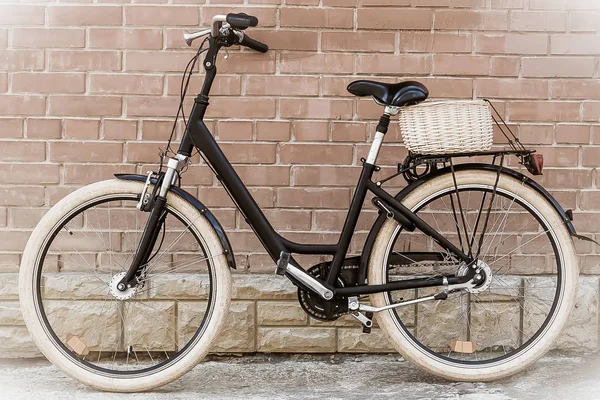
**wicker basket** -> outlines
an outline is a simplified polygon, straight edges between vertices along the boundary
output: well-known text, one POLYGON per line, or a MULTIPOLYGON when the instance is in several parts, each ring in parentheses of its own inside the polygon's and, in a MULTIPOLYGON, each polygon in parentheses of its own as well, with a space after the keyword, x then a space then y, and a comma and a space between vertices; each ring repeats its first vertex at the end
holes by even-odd
POLYGON ((419 105, 403 108, 399 116, 401 132, 406 147, 412 152, 418 154, 439 154, 472 152, 489 150, 493 142, 493 121, 489 104, 481 99, 476 101, 426 102, 419 105))

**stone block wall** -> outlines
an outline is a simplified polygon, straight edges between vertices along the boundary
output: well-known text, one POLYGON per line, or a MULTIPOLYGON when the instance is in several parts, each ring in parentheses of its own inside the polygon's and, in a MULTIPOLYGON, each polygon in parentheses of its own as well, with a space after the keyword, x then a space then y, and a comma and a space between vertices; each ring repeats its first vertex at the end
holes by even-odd
MULTIPOLYGON (((194 52, 183 44, 182 32, 207 25, 216 13, 245 12, 258 16, 260 24, 250 35, 271 45, 267 55, 231 48, 228 60, 218 59, 219 74, 207 117, 209 126, 273 225, 292 241, 331 242, 337 238, 360 168, 360 158, 366 156, 381 109, 370 100, 353 98, 344 89, 349 82, 365 77, 390 81, 413 79, 427 84, 434 99, 491 98, 522 141, 537 148, 545 156, 546 167, 542 182, 566 209, 573 209, 578 232, 600 239, 600 197, 596 185, 600 153, 600 3, 595 0, 158 0, 144 4, 127 0, 81 0, 77 1, 15 0, 0 4, 0 339, 0 351, 6 355, 36 355, 18 312, 16 279, 21 252, 32 229, 43 213, 63 196, 81 186, 123 172, 143 173, 156 165, 158 148, 165 145, 177 107, 181 72, 194 52)), ((208 169, 195 156, 194 164, 183 177, 183 186, 212 208, 229 234, 239 267, 230 328, 217 351, 388 351, 387 344, 377 330, 370 336, 362 335, 353 321, 345 319, 329 325, 306 319, 294 301, 291 288, 271 273, 274 265, 208 169), (320 338, 307 346, 309 337, 320 338)), ((598 284, 600 252, 589 243, 577 242, 582 271, 580 299, 569 328, 560 343, 562 348, 596 350, 598 345, 598 284)), ((379 160, 386 174, 407 154, 394 124, 379 160)), ((369 206, 357 228, 351 251, 358 254, 376 213, 369 206)), ((199 73, 192 81, 189 94, 197 92, 202 79, 199 73)), ((321 261, 317 257, 300 257, 306 267, 321 261)))

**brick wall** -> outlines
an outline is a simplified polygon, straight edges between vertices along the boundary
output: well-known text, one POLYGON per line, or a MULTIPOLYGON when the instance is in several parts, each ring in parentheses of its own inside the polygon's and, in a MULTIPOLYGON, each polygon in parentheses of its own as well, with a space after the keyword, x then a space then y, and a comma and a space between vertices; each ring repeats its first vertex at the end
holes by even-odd
MULTIPOLYGON (((370 100, 351 97, 344 89, 354 79, 367 76, 388 81, 415 78, 428 86, 433 98, 492 98, 524 143, 535 144, 545 156, 547 166, 542 181, 566 208, 575 209, 575 227, 582 233, 595 234, 600 223, 600 197, 596 189, 596 167, 600 162, 600 35, 600 2, 594 0, 286 0, 199 0, 147 1, 146 5, 123 0, 60 2, 28 1, 0 4, 0 273, 0 335, 3 349, 30 344, 18 312, 16 277, 20 255, 29 233, 45 210, 77 187, 123 172, 143 173, 157 161, 158 146, 164 146, 178 102, 180 75, 193 52, 183 44, 182 31, 208 25, 214 14, 241 10, 259 17, 260 26, 250 35, 269 44, 272 50, 265 55, 231 48, 229 60, 219 59, 219 76, 214 85, 208 124, 274 226, 294 241, 335 241, 360 168, 360 158, 366 155, 381 109, 370 100)), ((234 305, 236 320, 248 323, 248 341, 228 348, 235 351, 274 350, 260 346, 261 340, 289 330, 297 336, 324 336, 324 351, 357 351, 386 348, 383 339, 365 339, 344 327, 345 322, 326 325, 309 321, 290 300, 294 296, 282 286, 285 295, 238 297, 234 305), (280 311, 269 314, 267 305, 280 311)), ((212 208, 230 234, 242 280, 258 287, 267 280, 260 273, 272 273, 273 264, 209 171, 196 160, 184 177, 184 186, 212 208)), ((600 256, 591 245, 577 242, 582 262, 582 300, 572 324, 569 345, 595 350, 598 343, 598 280, 600 256)), ((379 158, 388 172, 406 154, 395 126, 379 158)), ((351 251, 358 252, 375 215, 370 207, 360 222, 351 251)), ((189 93, 198 92, 202 77, 194 77, 189 93)), ((286 350, 301 351, 302 343, 286 350)), ((308 264, 319 260, 300 258, 308 264)))

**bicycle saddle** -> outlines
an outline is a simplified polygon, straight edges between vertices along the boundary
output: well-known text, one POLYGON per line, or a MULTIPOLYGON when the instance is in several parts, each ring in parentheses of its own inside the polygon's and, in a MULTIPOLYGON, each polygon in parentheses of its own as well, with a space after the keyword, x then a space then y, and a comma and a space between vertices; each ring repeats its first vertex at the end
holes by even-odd
POLYGON ((393 84, 364 80, 351 82, 346 89, 351 93, 357 96, 372 96, 380 103, 389 106, 399 107, 417 104, 427 99, 429 93, 426 87, 421 83, 414 81, 407 81, 393 84))

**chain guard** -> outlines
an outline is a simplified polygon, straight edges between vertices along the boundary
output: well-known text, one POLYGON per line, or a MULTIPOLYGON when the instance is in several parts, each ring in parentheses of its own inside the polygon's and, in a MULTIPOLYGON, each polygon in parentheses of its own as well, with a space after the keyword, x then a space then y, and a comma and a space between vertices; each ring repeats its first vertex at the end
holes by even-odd
MULTIPOLYGON (((298 293, 299 302, 304 311, 313 318, 322 321, 331 321, 335 320, 348 313, 348 302, 347 297, 335 297, 331 301, 327 301, 307 290, 299 288, 298 293)), ((353 286, 357 284, 359 261, 352 258, 344 261, 342 267, 342 271, 337 282, 337 287, 353 286)), ((325 280, 331 265, 331 261, 318 264, 310 268, 307 272, 316 278, 325 280)))

